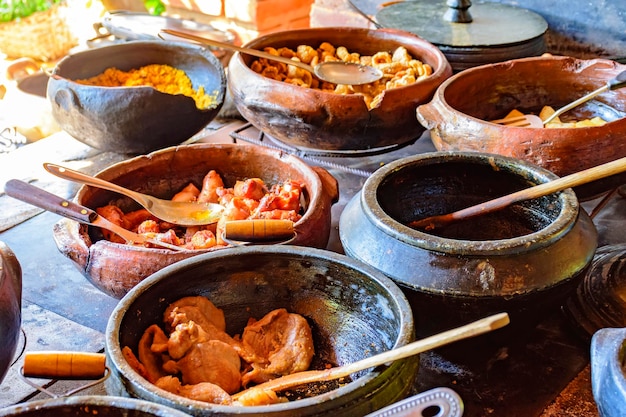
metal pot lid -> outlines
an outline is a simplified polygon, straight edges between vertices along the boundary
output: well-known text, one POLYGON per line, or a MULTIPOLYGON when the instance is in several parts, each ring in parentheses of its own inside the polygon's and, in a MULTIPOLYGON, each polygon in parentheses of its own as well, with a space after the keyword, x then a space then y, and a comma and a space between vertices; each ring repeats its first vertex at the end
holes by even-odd
POLYGON ((210 24, 195 22, 195 21, 164 16, 157 16, 146 13, 136 12, 118 11, 107 14, 102 21, 102 25, 108 30, 110 34, 116 37, 128 40, 151 40, 160 39, 159 34, 162 29, 171 29, 180 30, 192 33, 198 36, 205 37, 223 42, 233 42, 235 38, 233 34, 225 30, 221 30, 210 24))
POLYGON ((384 27, 399 29, 414 33, 435 45, 466 48, 471 47, 498 47, 523 43, 542 36, 549 26, 543 17, 529 10, 509 5, 493 3, 473 3, 469 1, 451 1, 413 0, 392 3, 378 11, 375 16, 377 22, 384 27))

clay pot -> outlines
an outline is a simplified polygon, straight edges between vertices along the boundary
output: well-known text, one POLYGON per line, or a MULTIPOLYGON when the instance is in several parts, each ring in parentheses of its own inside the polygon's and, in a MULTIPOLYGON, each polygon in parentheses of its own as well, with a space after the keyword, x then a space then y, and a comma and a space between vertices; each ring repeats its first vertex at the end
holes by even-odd
POLYGON ((618 417, 623 415, 626 404, 626 372, 624 368, 626 345, 626 328, 603 328, 594 333, 591 342, 591 380, 593 396, 598 408, 600 417, 618 417))
POLYGON ((511 315, 511 324, 504 329, 535 325, 546 311, 558 307, 580 281, 592 259, 597 245, 597 232, 588 215, 581 209, 572 189, 513 205, 498 212, 454 223, 444 228, 426 232, 406 226, 412 221, 434 215, 447 213, 556 178, 553 173, 518 159, 474 152, 435 152, 401 159, 384 166, 367 179, 361 192, 353 197, 341 214, 339 232, 346 254, 371 265, 382 271, 404 289, 415 313, 416 329, 423 334, 438 332, 497 312, 506 311, 511 315))
POLYGON ((22 274, 21 267, 15 255, 9 247, 4 243, 0 241, 0 384, 7 372, 13 360, 20 334, 21 320, 22 274))
POLYGON ((273 405, 252 407, 219 405, 186 399, 155 387, 130 367, 121 351, 125 345, 135 349, 145 329, 155 323, 162 323, 163 313, 168 305, 184 296, 203 295, 224 311, 227 334, 240 334, 251 317, 258 318, 279 307, 306 317, 313 331, 315 354, 311 368, 320 370, 327 364, 344 365, 413 341, 413 322, 408 302, 398 287, 380 272, 360 262, 333 252, 313 248, 276 246, 234 247, 197 256, 162 269, 137 285, 118 303, 109 320, 106 331, 107 366, 113 371, 104 386, 109 394, 135 397, 180 409, 196 416, 267 416, 271 417, 314 416, 362 416, 405 397, 413 385, 419 362, 415 357, 397 361, 385 366, 355 373, 348 383, 337 386, 331 383, 309 385, 297 392, 305 394, 303 398, 273 405))
POLYGON ((59 416, 76 417, 104 416, 109 417, 189 417, 189 415, 181 411, 166 407, 162 405, 141 400, 117 397, 97 396, 74 396, 32 401, 13 406, 0 409, 0 416, 5 417, 19 416, 24 417, 55 417, 59 416))
POLYGON ((229 65, 229 91, 238 110, 251 124, 276 139, 295 147, 328 150, 365 150, 409 143, 418 139, 425 129, 415 119, 415 108, 431 99, 437 87, 452 74, 451 67, 442 52, 433 45, 410 33, 391 29, 370 30, 359 28, 347 28, 327 27, 285 31, 261 36, 249 42, 246 46, 257 49, 268 47, 288 47, 294 49, 299 45, 308 45, 316 48, 323 42, 329 42, 335 46, 343 46, 362 55, 372 55, 381 51, 393 51, 399 46, 404 46, 412 56, 432 66, 433 74, 426 79, 408 86, 388 90, 379 107, 369 111, 362 97, 355 95, 340 95, 294 85, 265 77, 251 70, 250 65, 255 58, 237 53, 232 58, 229 65))
MULTIPOLYGON (((226 186, 232 186, 236 180, 257 177, 271 185, 290 179, 301 181, 304 185, 307 207, 303 217, 294 225, 296 236, 291 244, 324 248, 328 242, 331 224, 331 207, 338 199, 338 187, 336 179, 322 168, 312 168, 296 157, 277 151, 255 146, 234 144, 195 144, 166 149, 115 164, 96 175, 101 178, 128 188, 168 200, 191 181, 201 188, 203 178, 210 169, 214 169, 222 175, 226 186)), ((176 252, 165 249, 139 247, 114 243, 103 239, 97 228, 88 227, 64 218, 54 226, 54 237, 59 250, 74 262, 83 275, 98 288, 109 295, 120 298, 145 277, 172 263, 209 251, 221 249, 191 250, 176 252)), ((83 186, 76 195, 75 202, 94 209, 113 202, 126 212, 139 208, 132 200, 114 193, 93 187, 83 186)))
MULTIPOLYGON (((599 115, 610 122, 603 126, 580 128, 558 128, 552 129, 508 127, 488 122, 503 117, 511 110, 516 109, 537 114, 545 104, 558 108, 602 86, 626 67, 616 62, 604 59, 582 60, 558 55, 519 59, 476 67, 457 73, 441 84, 431 102, 417 107, 417 118, 430 132, 433 143, 437 150, 452 151, 472 151, 498 154, 525 160, 543 167, 560 176, 566 175, 626 156, 626 143, 622 140, 626 130, 626 118, 619 118, 626 114, 626 89, 620 89, 601 94, 594 101, 570 111, 568 115, 578 120, 599 115)), ((595 182, 576 189, 579 198, 587 198, 625 182, 626 176, 617 175, 604 180, 595 182)))
POLYGON ((217 115, 224 101, 226 85, 226 79, 222 65, 210 50, 188 43, 157 41, 135 41, 105 46, 76 53, 63 58, 54 69, 47 87, 47 95, 52 107, 52 115, 62 129, 80 142, 101 150, 127 154, 142 154, 181 143, 200 131, 217 115), (215 107, 199 110, 193 99, 184 95, 165 94, 149 86, 129 87, 107 87, 83 85, 73 81, 97 76, 112 66, 124 72, 151 64, 165 64, 184 71, 191 80, 195 90, 202 86, 207 94, 215 94, 215 107))

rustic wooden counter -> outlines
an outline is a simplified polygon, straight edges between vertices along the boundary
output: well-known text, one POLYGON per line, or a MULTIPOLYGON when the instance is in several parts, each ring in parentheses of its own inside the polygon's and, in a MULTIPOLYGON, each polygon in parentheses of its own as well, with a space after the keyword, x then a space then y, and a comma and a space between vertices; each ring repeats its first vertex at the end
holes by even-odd
MULTIPOLYGON (((597 411, 591 394, 589 356, 589 341, 575 332, 558 309, 541 323, 523 344, 497 347, 487 358, 480 352, 455 352, 451 350, 428 352, 420 356, 420 369, 413 391, 418 392, 439 386, 447 386, 458 392, 465 403, 465 416, 549 417, 554 416, 597 417, 597 411)), ((50 230, 59 217, 0 194, 0 239, 12 248, 23 268, 23 332, 22 345, 6 378, 0 385, 0 407, 39 398, 47 398, 22 380, 19 371, 24 351, 53 350, 101 352, 104 348, 104 333, 109 315, 117 301, 94 288, 57 249, 50 230)), ((129 156, 102 152, 81 144, 62 132, 6 154, 0 154, 0 184, 11 178, 27 180, 58 195, 68 198, 74 195, 79 186, 52 176, 40 167, 43 161, 58 163, 90 173, 94 173, 129 156)), ((361 187, 368 174, 384 163, 408 155, 435 150, 426 134, 413 145, 384 154, 353 158, 335 158, 301 155, 313 165, 321 165, 337 178, 340 186, 340 200, 333 208, 333 229, 328 249, 342 253, 337 230, 338 219, 344 206, 361 187)), ((234 141, 232 133, 242 145, 257 146, 258 132, 249 128, 242 129, 243 122, 234 121, 207 130, 195 137, 194 141, 211 142, 234 141), (241 140, 241 135, 248 135, 251 141, 241 140)), ((618 243, 622 236, 611 236, 613 217, 600 215, 595 220, 601 235, 601 244, 618 243)), ((38 381, 60 395, 79 385, 81 381, 38 381)), ((82 394, 105 394, 101 386, 95 386, 82 394)), ((612 202, 625 214, 624 202, 621 197, 612 202)))

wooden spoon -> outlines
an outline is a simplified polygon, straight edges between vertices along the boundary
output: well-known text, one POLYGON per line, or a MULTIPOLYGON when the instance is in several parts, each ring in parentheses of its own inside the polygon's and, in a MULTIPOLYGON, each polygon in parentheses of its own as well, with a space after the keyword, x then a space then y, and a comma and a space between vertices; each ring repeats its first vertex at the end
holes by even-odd
POLYGON ((578 186, 616 174, 626 171, 626 156, 617 160, 594 167, 554 180, 515 192, 498 198, 447 214, 433 216, 411 222, 407 225, 415 229, 430 230, 447 225, 455 221, 468 219, 479 215, 486 214, 502 209, 514 203, 544 196, 572 187, 578 186))
POLYGON ((356 372, 364 370, 418 354, 456 341, 475 336, 506 326, 510 321, 508 313, 498 313, 457 328, 452 329, 408 344, 361 360, 350 364, 323 370, 314 370, 299 372, 274 379, 237 393, 231 397, 235 400, 248 392, 259 389, 264 390, 281 391, 301 384, 333 380, 348 376, 356 372))

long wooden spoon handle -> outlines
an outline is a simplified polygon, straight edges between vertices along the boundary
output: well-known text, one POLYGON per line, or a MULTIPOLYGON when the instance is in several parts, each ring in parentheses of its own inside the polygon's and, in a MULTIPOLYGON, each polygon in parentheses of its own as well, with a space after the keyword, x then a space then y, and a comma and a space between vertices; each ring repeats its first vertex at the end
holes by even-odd
POLYGON ((499 210, 516 202, 528 200, 544 196, 559 191, 584 184, 616 174, 626 171, 626 156, 619 159, 572 174, 510 194, 476 205, 451 213, 439 216, 434 216, 415 221, 408 225, 414 228, 430 230, 444 225, 456 220, 467 219, 479 215, 490 213, 499 210))
MULTIPOLYGON (((258 385, 251 389, 267 389, 278 391, 306 383, 332 380, 348 376, 356 372, 412 356, 460 340, 472 337, 498 329, 507 325, 510 321, 508 313, 499 313, 453 329, 407 344, 407 345, 381 353, 350 364, 321 371, 307 371, 296 373, 282 377, 258 385)), ((234 400, 240 397, 249 390, 245 390, 233 395, 234 400)))

